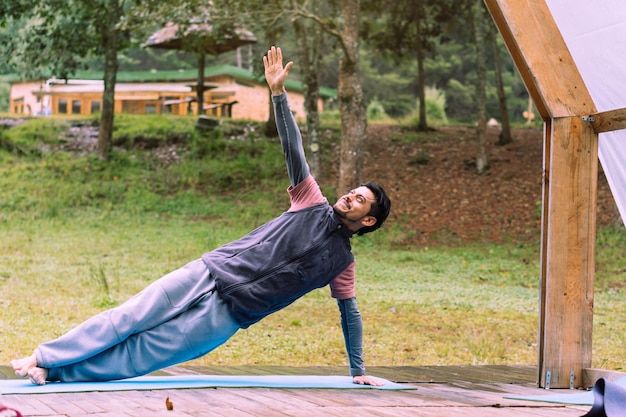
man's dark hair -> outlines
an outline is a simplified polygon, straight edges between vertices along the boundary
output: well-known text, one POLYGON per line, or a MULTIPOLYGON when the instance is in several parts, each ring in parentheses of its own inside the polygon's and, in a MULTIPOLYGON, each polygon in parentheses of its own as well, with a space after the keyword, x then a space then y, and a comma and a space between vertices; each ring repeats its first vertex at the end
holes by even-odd
POLYGON ((374 194, 376 202, 372 203, 370 212, 367 214, 376 218, 376 223, 371 226, 365 226, 359 229, 356 233, 359 236, 376 230, 381 227, 390 213, 391 205, 391 201, 382 186, 374 182, 367 182, 361 185, 368 188, 374 194))

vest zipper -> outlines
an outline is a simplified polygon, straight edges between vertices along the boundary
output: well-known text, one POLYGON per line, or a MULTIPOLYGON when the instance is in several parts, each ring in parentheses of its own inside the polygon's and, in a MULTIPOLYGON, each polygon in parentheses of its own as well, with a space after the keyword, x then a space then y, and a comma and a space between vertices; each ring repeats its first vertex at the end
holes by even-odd
POLYGON ((276 271, 282 269, 284 266, 297 261, 303 258, 312 252, 318 249, 326 240, 322 240, 304 252, 295 257, 276 266, 270 269, 263 274, 253 278, 251 280, 243 282, 235 283, 223 289, 220 293, 225 296, 233 292, 239 288, 253 284, 258 282, 264 278, 271 275, 276 271))

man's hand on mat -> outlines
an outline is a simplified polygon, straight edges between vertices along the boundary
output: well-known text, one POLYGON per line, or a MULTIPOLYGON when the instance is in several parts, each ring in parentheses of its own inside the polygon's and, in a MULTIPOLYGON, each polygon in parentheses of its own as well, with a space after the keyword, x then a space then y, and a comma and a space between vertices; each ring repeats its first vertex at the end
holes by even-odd
POLYGON ((360 375, 362 376, 354 376, 353 379, 353 383, 363 385, 380 386, 384 385, 384 383, 378 380, 371 378, 370 377, 365 375, 360 375))

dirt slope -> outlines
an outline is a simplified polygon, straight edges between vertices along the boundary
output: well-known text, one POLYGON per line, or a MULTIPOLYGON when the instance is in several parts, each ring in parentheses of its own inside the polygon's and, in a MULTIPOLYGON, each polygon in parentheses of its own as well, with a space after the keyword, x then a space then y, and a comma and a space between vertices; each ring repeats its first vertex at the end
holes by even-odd
MULTIPOLYGON (((537 129, 518 129, 513 132, 514 142, 506 146, 495 146, 500 129, 490 128, 488 135, 488 155, 490 167, 487 175, 477 175, 473 161, 477 151, 474 129, 465 128, 444 128, 428 134, 428 139, 417 143, 399 139, 405 135, 398 127, 368 126, 368 137, 365 149, 364 180, 372 179, 381 183, 391 196, 393 206, 390 221, 402 223, 402 229, 408 231, 407 242, 419 245, 433 244, 440 240, 450 243, 466 241, 536 241, 540 235, 540 223, 542 183, 543 133, 537 129)), ((604 226, 618 221, 619 217, 604 176, 600 172, 598 195, 598 223, 604 226)))

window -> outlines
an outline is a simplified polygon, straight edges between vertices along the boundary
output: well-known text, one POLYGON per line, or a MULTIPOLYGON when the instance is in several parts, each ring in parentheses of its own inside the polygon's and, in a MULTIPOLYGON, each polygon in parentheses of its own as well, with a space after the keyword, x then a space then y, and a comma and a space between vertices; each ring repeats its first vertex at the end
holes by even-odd
POLYGON ((92 101, 91 104, 91 114, 97 113, 101 111, 101 102, 97 101, 92 101))
POLYGON ((156 114, 156 105, 154 104, 146 104, 145 107, 145 113, 148 114, 156 114))
POLYGON ((72 103, 72 114, 80 114, 81 112, 81 104, 80 100, 73 100, 72 103))
POLYGON ((58 113, 61 114, 67 114, 68 110, 68 104, 66 99, 59 99, 58 104, 58 113))

